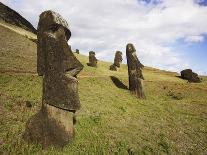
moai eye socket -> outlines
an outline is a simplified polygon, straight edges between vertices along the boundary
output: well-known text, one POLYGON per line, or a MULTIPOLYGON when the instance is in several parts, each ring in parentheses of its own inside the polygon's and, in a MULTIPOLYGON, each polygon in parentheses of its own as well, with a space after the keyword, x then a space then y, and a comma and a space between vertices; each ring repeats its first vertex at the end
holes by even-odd
POLYGON ((56 24, 55 25, 51 25, 49 29, 53 31, 51 32, 54 32, 58 30, 60 26, 56 24))

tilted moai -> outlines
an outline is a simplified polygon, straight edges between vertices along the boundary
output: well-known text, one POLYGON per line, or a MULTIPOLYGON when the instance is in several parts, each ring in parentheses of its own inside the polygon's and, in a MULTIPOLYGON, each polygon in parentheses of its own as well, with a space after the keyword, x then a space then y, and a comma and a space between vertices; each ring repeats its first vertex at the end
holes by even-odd
POLYGON ((110 66, 110 70, 117 71, 117 66, 119 69, 120 65, 121 64, 123 59, 122 58, 122 52, 118 51, 117 50, 115 54, 114 63, 110 66))
POLYGON ((97 60, 95 56, 95 52, 91 51, 89 53, 89 63, 87 63, 87 65, 93 67, 97 67, 97 60))
POLYGON ((80 109, 80 104, 78 92, 78 82, 76 76, 83 68, 83 66, 76 58, 73 54, 71 48, 67 42, 71 35, 67 22, 57 13, 52 11, 44 11, 40 16, 38 25, 37 34, 38 41, 37 48, 37 71, 39 76, 43 76, 43 86, 42 107, 39 113, 34 116, 28 121, 26 130, 24 136, 29 141, 41 143, 43 147, 47 147, 51 145, 56 146, 63 146, 72 140, 74 136, 74 132, 75 112, 80 109))
POLYGON ((138 98, 143 98, 144 100, 145 96, 144 91, 142 79, 143 81, 144 77, 143 79, 142 68, 143 66, 138 59, 137 55, 136 54, 136 50, 133 44, 127 44, 126 49, 126 53, 128 69, 129 85, 129 89, 132 93, 133 94, 138 98))

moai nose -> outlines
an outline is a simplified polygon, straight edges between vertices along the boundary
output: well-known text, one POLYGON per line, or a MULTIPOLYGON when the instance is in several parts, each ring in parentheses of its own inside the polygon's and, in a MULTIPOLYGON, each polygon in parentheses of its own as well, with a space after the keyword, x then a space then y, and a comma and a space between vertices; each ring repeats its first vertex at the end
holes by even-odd
POLYGON ((66 37, 65 30, 63 26, 60 26, 56 32, 56 37, 59 39, 66 39, 66 37))

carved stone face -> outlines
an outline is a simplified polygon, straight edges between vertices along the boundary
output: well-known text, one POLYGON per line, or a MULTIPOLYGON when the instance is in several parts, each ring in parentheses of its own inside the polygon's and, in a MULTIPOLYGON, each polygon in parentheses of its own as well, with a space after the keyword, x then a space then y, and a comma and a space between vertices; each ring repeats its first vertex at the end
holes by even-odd
POLYGON ((136 74, 139 75, 137 76, 143 79, 143 77, 141 69, 143 66, 140 62, 136 54, 136 50, 133 44, 129 43, 128 45, 127 43, 126 52, 127 60, 128 68, 130 71, 131 74, 133 69, 135 72, 136 70, 136 74))
POLYGON ((89 56, 95 56, 95 52, 91 51, 89 52, 89 56))
POLYGON ((71 36, 71 31, 70 33, 69 27, 67 23, 62 17, 62 16, 55 12, 51 11, 47 11, 43 12, 40 16, 40 19, 38 25, 38 29, 39 31, 37 32, 41 33, 45 33, 43 32, 48 31, 54 32, 57 31, 60 26, 62 26, 64 29, 67 42, 71 36))
POLYGON ((120 67, 120 63, 121 63, 123 59, 122 58, 122 52, 118 51, 117 51, 115 55, 114 61, 114 65, 118 67, 120 67))
POLYGON ((87 65, 93 67, 97 67, 97 60, 95 56, 95 52, 91 51, 89 53, 89 63, 87 63, 87 65))
POLYGON ((127 53, 132 53, 136 52, 136 50, 133 44, 127 44, 127 49, 125 49, 129 52, 127 53))
POLYGON ((66 21, 58 14, 54 12, 50 11, 44 11, 40 16, 40 20, 38 26, 38 44, 37 53, 38 75, 44 75, 43 82, 43 101, 48 104, 64 109, 69 110, 76 110, 80 108, 80 104, 78 95, 77 84, 77 79, 74 77, 82 70, 83 66, 76 58, 73 54, 70 47, 67 43, 67 41, 70 37, 71 34, 66 21))
POLYGON ((52 11, 44 11, 40 16, 40 17, 37 30, 37 36, 38 40, 37 49, 37 69, 38 75, 44 75, 46 67, 46 58, 47 52, 45 48, 46 48, 46 44, 48 39, 49 38, 57 40, 62 40, 62 42, 67 42, 69 39, 71 35, 67 22, 57 13, 52 11))

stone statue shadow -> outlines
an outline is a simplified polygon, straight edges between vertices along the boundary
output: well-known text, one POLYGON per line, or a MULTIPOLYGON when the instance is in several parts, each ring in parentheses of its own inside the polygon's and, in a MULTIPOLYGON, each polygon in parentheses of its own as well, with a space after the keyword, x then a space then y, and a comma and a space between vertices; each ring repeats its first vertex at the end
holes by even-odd
POLYGON ((128 89, 128 88, 124 83, 123 85, 122 81, 120 81, 117 77, 113 76, 110 76, 110 77, 112 81, 115 85, 117 87, 121 89, 129 90, 128 89))
POLYGON ((180 76, 182 75, 176 75, 175 77, 182 79, 184 79, 180 76))

